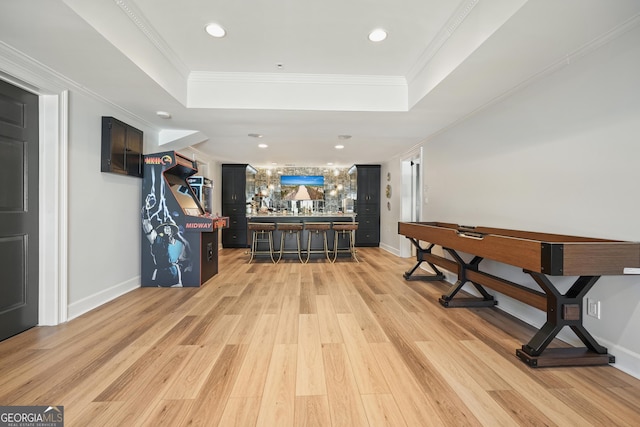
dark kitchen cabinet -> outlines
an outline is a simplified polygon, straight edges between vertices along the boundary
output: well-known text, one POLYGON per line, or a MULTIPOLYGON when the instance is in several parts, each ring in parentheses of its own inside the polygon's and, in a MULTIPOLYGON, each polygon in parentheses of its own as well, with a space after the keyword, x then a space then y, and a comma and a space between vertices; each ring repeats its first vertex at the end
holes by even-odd
POLYGON ((246 164, 222 164, 222 215, 229 217, 229 227, 222 230, 222 244, 224 248, 241 248, 248 247, 246 214, 248 195, 253 193, 253 189, 250 188, 255 178, 255 169, 246 164))
POLYGON ((355 241, 355 246, 379 246, 380 238, 380 217, 381 169, 380 165, 355 165, 351 169, 349 173, 354 175, 356 186, 356 199, 354 202, 354 209, 357 214, 358 228, 356 232, 355 241))
POLYGON ((246 181, 247 165, 223 164, 222 167, 222 205, 234 205, 238 204, 245 205, 247 200, 246 187, 246 181))

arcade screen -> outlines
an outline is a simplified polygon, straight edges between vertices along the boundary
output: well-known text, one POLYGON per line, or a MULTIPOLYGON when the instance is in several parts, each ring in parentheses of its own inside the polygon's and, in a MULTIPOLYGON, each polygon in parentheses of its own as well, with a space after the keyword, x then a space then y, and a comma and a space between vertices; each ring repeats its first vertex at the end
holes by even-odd
POLYGON ((204 215, 205 211, 198 200, 191 186, 187 183, 186 179, 180 176, 165 172, 164 175, 168 183, 172 193, 185 214, 187 215, 194 216, 204 215))
POLYGON ((282 200, 324 200, 324 176, 304 175, 284 175, 280 177, 281 191, 281 196, 282 200))

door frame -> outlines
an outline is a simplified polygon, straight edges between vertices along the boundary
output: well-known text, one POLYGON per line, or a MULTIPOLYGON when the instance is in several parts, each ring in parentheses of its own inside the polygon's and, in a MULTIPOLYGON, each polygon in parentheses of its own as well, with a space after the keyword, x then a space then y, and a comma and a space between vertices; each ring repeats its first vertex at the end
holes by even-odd
MULTIPOLYGON (((413 178, 411 170, 411 163, 416 162, 423 166, 423 150, 421 146, 403 155, 401 159, 401 167, 402 185, 400 217, 400 221, 408 221, 412 220, 411 216, 414 203, 412 196, 412 190, 413 178)), ((408 239, 400 239, 400 256, 406 258, 411 257, 413 247, 408 239)), ((415 220, 419 221, 422 216, 422 188, 415 191, 419 200, 418 216, 415 220)), ((424 181, 424 171, 421 167, 420 176, 420 184, 423 185, 424 181)))
POLYGON ((39 302, 38 325, 57 325, 68 320, 68 223, 68 91, 65 85, 56 84, 49 70, 23 56, 3 48, 0 44, 0 57, 10 59, 0 69, 0 79, 39 96, 39 201, 40 205, 39 216, 40 237, 39 242, 39 302))

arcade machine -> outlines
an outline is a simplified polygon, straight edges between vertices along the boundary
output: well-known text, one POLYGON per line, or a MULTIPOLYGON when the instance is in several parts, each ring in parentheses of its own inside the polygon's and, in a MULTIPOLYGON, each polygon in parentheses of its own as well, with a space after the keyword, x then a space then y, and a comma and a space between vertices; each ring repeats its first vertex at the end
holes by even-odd
POLYGON ((198 287, 218 273, 218 229, 228 227, 228 217, 212 217, 205 210, 188 182, 188 178, 197 173, 197 163, 173 151, 144 155, 143 189, 142 196, 142 272, 141 282, 143 287, 198 287))

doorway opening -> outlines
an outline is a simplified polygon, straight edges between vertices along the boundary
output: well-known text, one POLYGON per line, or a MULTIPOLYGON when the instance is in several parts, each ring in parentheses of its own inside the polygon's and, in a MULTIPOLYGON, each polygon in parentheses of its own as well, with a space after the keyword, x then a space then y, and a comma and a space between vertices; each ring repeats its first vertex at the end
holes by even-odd
MULTIPOLYGON (((422 148, 410 153, 403 159, 401 164, 402 184, 401 209, 400 220, 403 222, 411 222, 420 221, 422 209, 422 177, 423 173, 422 168, 422 148)), ((415 249, 407 239, 402 239, 400 243, 400 257, 406 257, 415 256, 415 249)))

